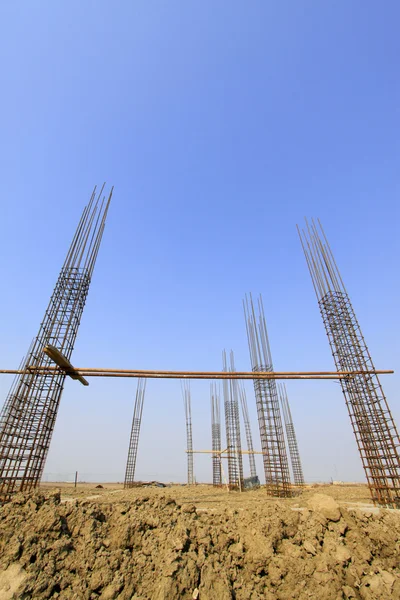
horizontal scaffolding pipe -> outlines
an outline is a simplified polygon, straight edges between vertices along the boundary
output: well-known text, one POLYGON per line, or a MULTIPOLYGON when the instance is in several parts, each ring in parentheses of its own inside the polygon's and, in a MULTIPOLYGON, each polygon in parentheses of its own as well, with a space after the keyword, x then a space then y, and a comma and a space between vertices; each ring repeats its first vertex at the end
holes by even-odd
MULTIPOLYGON (((187 450, 184 452, 193 454, 196 453, 216 454, 218 455, 226 454, 229 450, 227 449, 219 451, 217 450, 187 450)), ((251 451, 241 450, 239 453, 243 455, 256 454, 262 455, 263 453, 260 451, 251 451)))
POLYGON ((369 376, 378 375, 393 374, 394 370, 375 370, 367 371, 363 370, 351 371, 334 371, 284 372, 240 372, 196 371, 173 371, 139 370, 106 369, 94 368, 75 368, 71 370, 61 368, 57 366, 51 367, 38 367, 34 366, 24 370, 0 369, 0 374, 12 374, 16 375, 20 374, 47 375, 55 373, 64 373, 76 377, 77 375, 87 377, 116 377, 139 378, 182 379, 240 379, 242 380, 267 379, 341 379, 361 375, 369 376))

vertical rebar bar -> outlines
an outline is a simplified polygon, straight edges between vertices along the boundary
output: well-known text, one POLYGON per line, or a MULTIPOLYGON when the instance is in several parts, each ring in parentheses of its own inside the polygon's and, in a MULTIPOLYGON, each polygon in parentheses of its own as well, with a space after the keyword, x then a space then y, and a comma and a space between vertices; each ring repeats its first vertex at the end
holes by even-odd
POLYGON ((146 385, 146 379, 142 378, 139 378, 137 387, 132 423, 126 468, 124 484, 124 488, 128 488, 133 487, 135 480, 135 472, 139 440, 143 410, 146 385))
MULTIPOLYGON (((225 411, 226 433, 228 463, 229 485, 232 489, 237 488, 241 490, 243 485, 243 468, 241 446, 239 404, 237 380, 223 380, 224 405, 225 411)), ((228 372, 228 367, 225 349, 223 352, 223 371, 228 372)), ((235 371, 233 351, 230 352, 230 366, 229 371, 235 371)))
MULTIPOLYGON (((255 379, 254 384, 262 450, 266 488, 269 495, 280 497, 288 497, 292 495, 292 491, 289 468, 278 396, 276 381, 255 379)), ((258 309, 259 317, 257 322, 251 293, 243 303, 251 362, 253 371, 273 372, 272 359, 261 295, 258 301, 258 309)))
MULTIPOLYGON (((341 379, 340 383, 345 400, 373 502, 384 506, 400 508, 400 479, 399 436, 378 376, 374 374, 363 374, 341 379)), ((332 353, 337 370, 364 371, 376 370, 329 244, 319 221, 317 225, 313 220, 310 226, 306 221, 306 230, 298 231, 316 295, 332 353)))
POLYGON ((251 431, 249 415, 248 410, 246 393, 243 384, 239 384, 239 393, 242 410, 243 419, 244 421, 246 438, 247 442, 247 446, 249 453, 249 458, 250 476, 253 478, 257 477, 256 466, 255 461, 254 450, 251 431))
MULTIPOLYGON (((65 374, 59 373, 40 375, 24 374, 19 376, 12 386, 12 390, 2 410, 0 421, 0 499, 7 500, 16 491, 27 491, 37 486, 42 475, 54 427, 65 379, 65 374)), ((48 344, 55 346, 70 360, 73 351, 99 248, 112 195, 112 189, 107 200, 103 198, 104 184, 98 195, 95 187, 88 205, 84 210, 38 333, 31 346, 24 363, 25 370, 28 366, 48 366, 52 362, 42 350, 48 344)))
POLYGON ((185 411, 186 425, 187 449, 187 481, 188 485, 192 485, 195 483, 194 478, 194 458, 193 451, 192 428, 191 401, 190 381, 186 380, 181 380, 181 386, 182 392, 185 411))
POLYGON ((295 485, 299 488, 304 487, 304 478, 298 445, 289 403, 286 387, 284 383, 278 385, 279 395, 281 403, 284 419, 289 451, 292 467, 293 476, 295 485))
POLYGON ((211 417, 212 450, 213 450, 212 460, 213 474, 213 485, 218 487, 222 485, 221 456, 221 431, 220 408, 220 395, 216 383, 212 383, 210 387, 211 417))

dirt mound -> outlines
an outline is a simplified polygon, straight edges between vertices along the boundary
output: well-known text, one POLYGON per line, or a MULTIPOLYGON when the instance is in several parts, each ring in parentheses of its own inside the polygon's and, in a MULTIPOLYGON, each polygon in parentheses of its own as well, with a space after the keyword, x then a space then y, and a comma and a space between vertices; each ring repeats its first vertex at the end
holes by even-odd
POLYGON ((8 600, 12 598, 41 600, 46 598, 77 599, 167 600, 196 598, 200 600, 315 599, 319 600, 400 598, 399 546, 400 516, 397 512, 383 510, 378 514, 345 509, 327 496, 317 494, 308 500, 308 507, 293 509, 290 504, 266 500, 252 510, 198 508, 193 504, 180 504, 162 491, 155 497, 136 497, 133 489, 131 497, 113 502, 81 501, 60 502, 60 494, 24 496, 20 495, 0 509, 0 600, 8 600))

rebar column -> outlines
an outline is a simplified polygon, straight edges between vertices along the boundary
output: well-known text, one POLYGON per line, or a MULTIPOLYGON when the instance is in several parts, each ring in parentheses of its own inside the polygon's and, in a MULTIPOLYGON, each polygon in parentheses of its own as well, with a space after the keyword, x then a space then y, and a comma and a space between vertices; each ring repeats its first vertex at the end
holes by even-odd
MULTIPOLYGON (((237 488, 241 490, 243 486, 243 468, 241 448, 240 426, 239 407, 237 380, 223 380, 224 407, 225 409, 226 435, 228 463, 229 485, 231 489, 237 488)), ((227 360, 225 351, 223 351, 223 371, 228 372, 227 360)), ((235 371, 233 352, 230 352, 230 372, 235 371)))
POLYGON ((250 425, 250 422, 248 410, 246 393, 243 385, 239 385, 239 392, 242 411, 243 418, 245 427, 245 431, 247 443, 247 448, 249 452, 249 456, 250 477, 257 477, 255 461, 254 450, 250 425))
POLYGON ((212 383, 210 387, 211 415, 212 451, 213 450, 212 460, 213 474, 213 485, 218 487, 222 485, 221 454, 221 432, 220 409, 220 396, 216 384, 212 383))
POLYGON ((182 380, 181 383, 185 412, 186 424, 187 450, 187 481, 188 485, 192 485, 195 483, 194 478, 194 466, 193 451, 192 428, 191 405, 191 401, 190 382, 186 380, 182 380))
POLYGON ((292 467, 293 476, 295 485, 299 488, 304 487, 304 478, 298 445, 293 422, 285 384, 279 384, 278 388, 284 419, 289 451, 292 467))
POLYGON ((130 439, 124 484, 124 488, 128 488, 133 487, 135 479, 134 480, 139 438, 143 409, 146 384, 146 379, 140 378, 139 377, 135 400, 130 439))
MULTIPOLYGON (((0 499, 4 501, 9 499, 13 492, 30 490, 38 485, 42 475, 54 427, 66 375, 57 371, 56 373, 36 375, 25 373, 18 376, 4 405, 0 419, 0 499)), ((95 264, 104 229, 112 193, 112 189, 107 200, 103 196, 104 185, 98 195, 95 189, 88 204, 84 210, 80 221, 37 335, 31 346, 24 363, 24 369, 30 366, 51 366, 52 362, 42 350, 48 344, 55 346, 70 360, 73 351, 95 264)))
MULTIPOLYGON (((277 497, 290 497, 292 493, 289 468, 279 403, 276 381, 255 379, 254 383, 263 459, 266 489, 269 495, 277 497)), ((271 352, 268 337, 261 295, 258 301, 259 317, 257 324, 251 293, 248 300, 247 296, 244 302, 244 309, 250 356, 253 371, 273 372, 273 368, 271 352)))
MULTIPOLYGON (((384 506, 396 508, 400 508, 400 483, 399 436, 378 376, 374 374, 360 374, 350 376, 340 381, 345 400, 373 502, 384 506)), ((302 232, 298 229, 322 317, 337 370, 375 370, 373 362, 329 244, 319 221, 317 226, 313 220, 302 232)))

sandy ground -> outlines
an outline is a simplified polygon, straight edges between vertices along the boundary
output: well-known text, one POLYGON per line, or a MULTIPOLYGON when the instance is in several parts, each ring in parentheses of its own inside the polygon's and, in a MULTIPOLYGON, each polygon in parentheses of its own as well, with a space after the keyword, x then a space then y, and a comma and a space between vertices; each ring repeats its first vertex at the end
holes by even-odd
POLYGON ((372 506, 367 486, 308 486, 301 495, 287 500, 270 498, 263 488, 241 493, 207 485, 134 488, 125 491, 121 484, 78 484, 76 490, 72 484, 47 484, 31 495, 17 494, 11 502, 0 507, 0 600, 43 600, 49 598, 64 600, 175 600, 288 600, 382 600, 388 598, 400 599, 400 511, 380 508, 372 506))
MULTIPOLYGON (((162 488, 152 486, 140 487, 124 490, 123 484, 117 483, 88 483, 78 484, 76 489, 69 483, 45 483, 40 485, 42 490, 49 492, 58 490, 61 494, 62 501, 68 501, 72 499, 95 499, 100 502, 113 502, 146 496, 155 497, 162 495, 172 498, 181 503, 191 503, 200 508, 218 508, 222 509, 234 507, 239 508, 250 508, 261 503, 276 503, 275 499, 267 496, 262 488, 253 491, 251 490, 240 493, 236 491, 227 491, 226 487, 216 488, 210 485, 202 484, 193 486, 179 485, 173 485, 162 488)), ((326 484, 314 484, 306 487, 299 496, 284 501, 288 506, 299 507, 306 506, 309 498, 317 492, 329 495, 337 501, 344 504, 358 506, 370 510, 374 508, 368 488, 365 484, 336 485, 326 484)))

